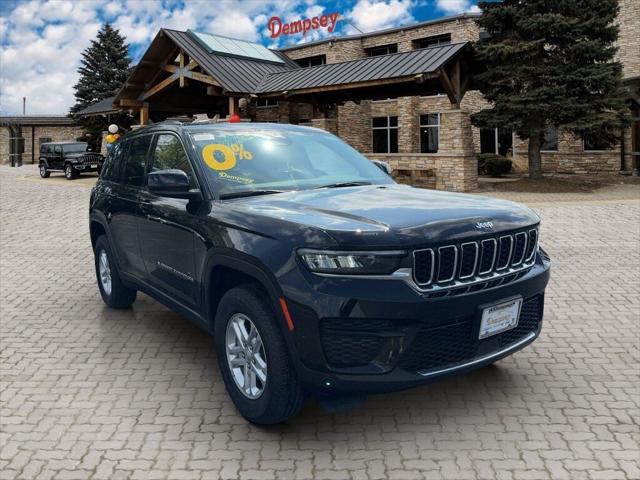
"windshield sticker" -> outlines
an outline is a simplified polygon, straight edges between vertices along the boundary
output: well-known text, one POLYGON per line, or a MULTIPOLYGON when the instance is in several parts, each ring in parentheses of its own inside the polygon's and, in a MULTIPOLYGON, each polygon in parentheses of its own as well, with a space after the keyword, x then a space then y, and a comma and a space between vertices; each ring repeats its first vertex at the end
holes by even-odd
POLYGON ((229 146, 222 144, 209 144, 202 148, 202 157, 209 168, 218 171, 224 171, 229 170, 235 167, 238 159, 243 160, 249 160, 253 159, 253 154, 244 148, 243 144, 234 143, 229 146))
POLYGON ((215 140, 215 135, 214 135, 210 133, 198 133, 192 135, 194 140, 198 142, 203 141, 211 141, 215 140))
POLYGON ((254 183, 255 180, 251 178, 238 176, 234 175, 231 175, 223 171, 219 171, 218 174, 219 178, 223 178, 224 179, 229 180, 246 185, 254 183))

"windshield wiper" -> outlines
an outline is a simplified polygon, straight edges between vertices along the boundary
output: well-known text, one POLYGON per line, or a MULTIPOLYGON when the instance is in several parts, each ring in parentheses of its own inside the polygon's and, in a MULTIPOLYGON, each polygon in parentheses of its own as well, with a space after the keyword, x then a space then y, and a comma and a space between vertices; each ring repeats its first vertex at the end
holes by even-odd
POLYGON ((227 199, 253 196, 283 193, 286 191, 284 190, 275 190, 264 189, 262 190, 250 190, 233 192, 222 194, 220 195, 220 199, 227 199))
POLYGON ((327 188, 334 188, 347 187, 356 186, 371 185, 371 182, 365 181, 349 181, 347 182, 341 182, 324 185, 317 187, 316 188, 316 189, 327 188))

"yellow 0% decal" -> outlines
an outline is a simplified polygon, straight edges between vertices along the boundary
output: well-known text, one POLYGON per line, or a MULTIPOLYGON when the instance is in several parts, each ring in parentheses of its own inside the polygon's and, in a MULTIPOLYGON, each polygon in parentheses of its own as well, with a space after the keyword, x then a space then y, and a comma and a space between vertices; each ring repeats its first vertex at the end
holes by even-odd
POLYGON ((202 151, 202 155, 205 162, 212 170, 223 171, 234 168, 237 162, 237 159, 250 160, 253 158, 252 153, 244 149, 243 144, 233 144, 229 146, 222 144, 211 144, 205 146, 202 151), (222 157, 220 162, 216 157, 216 152, 222 157))

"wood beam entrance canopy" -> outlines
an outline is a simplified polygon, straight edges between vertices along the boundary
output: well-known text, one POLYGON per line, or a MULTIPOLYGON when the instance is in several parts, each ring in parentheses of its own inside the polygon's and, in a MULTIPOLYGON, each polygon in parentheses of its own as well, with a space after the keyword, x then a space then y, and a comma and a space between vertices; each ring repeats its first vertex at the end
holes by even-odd
POLYGON ((459 105, 465 93, 471 86, 471 47, 468 42, 452 44, 338 63, 302 68, 281 52, 272 51, 272 62, 258 58, 215 51, 200 41, 198 36, 190 32, 162 29, 154 39, 125 84, 115 98, 113 105, 122 109, 139 111, 141 121, 163 112, 195 113, 230 114, 240 97, 276 97, 318 104, 340 103, 405 95, 427 95, 446 93, 453 105, 459 105))

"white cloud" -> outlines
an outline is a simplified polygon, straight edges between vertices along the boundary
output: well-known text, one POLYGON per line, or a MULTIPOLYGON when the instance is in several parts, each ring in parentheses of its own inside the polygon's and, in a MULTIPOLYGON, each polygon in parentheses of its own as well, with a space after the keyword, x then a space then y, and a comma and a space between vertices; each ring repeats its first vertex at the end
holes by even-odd
POLYGON ((436 5, 439 10, 441 10, 447 14, 456 14, 466 12, 471 12, 476 13, 480 11, 480 10, 474 2, 470 0, 437 0, 436 5))
MULTIPOLYGON (((382 29, 414 21, 410 11, 413 4, 411 0, 359 0, 347 16, 351 23, 360 30, 366 32, 382 29)), ((357 33, 357 30, 350 28, 347 33, 357 33)))

